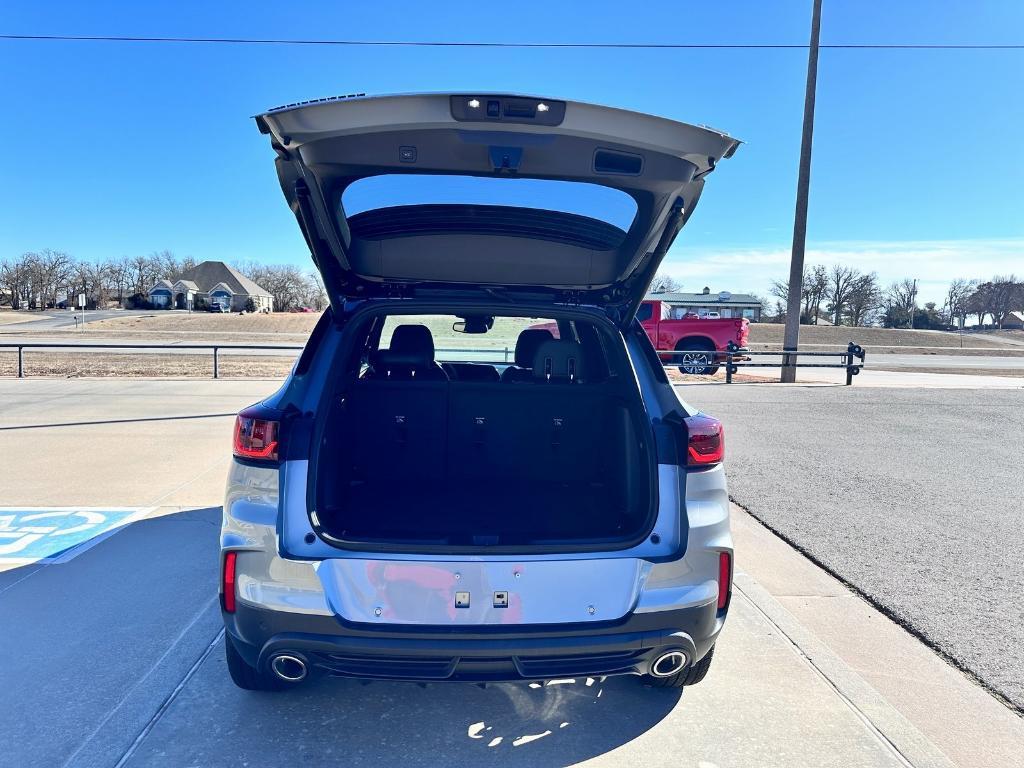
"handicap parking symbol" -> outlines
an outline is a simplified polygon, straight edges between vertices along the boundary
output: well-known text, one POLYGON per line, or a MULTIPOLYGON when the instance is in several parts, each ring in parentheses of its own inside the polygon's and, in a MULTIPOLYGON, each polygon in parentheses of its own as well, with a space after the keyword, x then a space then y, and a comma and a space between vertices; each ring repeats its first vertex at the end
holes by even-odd
POLYGON ((51 562, 66 561, 144 514, 149 510, 135 508, 42 508, 22 509, 0 508, 0 562, 51 562))

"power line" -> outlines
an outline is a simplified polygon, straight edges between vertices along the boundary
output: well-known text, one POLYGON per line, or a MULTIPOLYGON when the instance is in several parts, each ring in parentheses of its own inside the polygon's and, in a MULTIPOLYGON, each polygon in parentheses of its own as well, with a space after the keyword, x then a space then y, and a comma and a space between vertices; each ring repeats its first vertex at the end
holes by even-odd
MULTIPOLYGON (((806 50, 809 46, 805 44, 676 43, 546 42, 452 41, 412 40, 281 39, 275 38, 187 37, 162 37, 95 35, 48 35, 0 34, 0 40, 37 41, 157 43, 259 45, 402 47, 483 48, 554 49, 630 49, 657 50, 708 49, 736 50, 743 49, 806 50)), ((1024 44, 850 44, 821 44, 820 49, 875 50, 1024 50, 1024 44)))

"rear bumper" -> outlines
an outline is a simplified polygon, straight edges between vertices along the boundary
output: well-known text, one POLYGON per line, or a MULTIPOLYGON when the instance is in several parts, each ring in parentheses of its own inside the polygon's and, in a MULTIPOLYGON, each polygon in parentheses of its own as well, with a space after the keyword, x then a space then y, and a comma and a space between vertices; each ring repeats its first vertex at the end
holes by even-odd
POLYGON ((303 657, 313 670, 336 676, 369 679, 432 681, 497 681, 538 680, 565 677, 648 673, 652 661, 667 650, 682 650, 692 662, 701 659, 713 645, 724 620, 713 602, 703 606, 635 614, 615 623, 520 628, 511 632, 504 626, 453 630, 449 628, 383 629, 345 624, 333 617, 272 611, 240 604, 235 614, 224 614, 228 637, 249 664, 267 671, 272 658, 280 652, 303 657))

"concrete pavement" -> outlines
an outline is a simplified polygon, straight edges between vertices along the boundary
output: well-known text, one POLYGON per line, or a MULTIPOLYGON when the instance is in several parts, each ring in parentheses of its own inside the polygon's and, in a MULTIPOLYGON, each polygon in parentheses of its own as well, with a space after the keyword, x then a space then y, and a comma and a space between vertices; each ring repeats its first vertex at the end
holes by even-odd
POLYGON ((275 389, 274 382, 83 380, 0 381, 0 463, 14 480, 5 484, 5 505, 135 505, 155 508, 149 516, 61 564, 14 567, 0 574, 0 652, 3 656, 0 707, 1 763, 20 766, 349 765, 494 765, 795 766, 1007 766, 1024 746, 1020 719, 858 598, 741 513, 736 517, 737 592, 711 673, 702 685, 682 692, 647 689, 635 679, 581 680, 557 685, 427 686, 325 680, 278 695, 241 692, 227 678, 215 595, 219 501, 228 452, 231 413, 275 389), (948 714, 931 711, 934 700, 956 702, 948 714), (894 659, 906 680, 895 679, 894 659))
POLYGON ((792 387, 777 385, 735 385, 724 387, 681 387, 680 396, 726 423, 730 492, 734 500, 883 607, 1024 711, 1024 608, 1019 597, 1024 587, 1024 510, 1020 502, 1021 478, 1019 458, 1024 452, 1024 400, 1018 390, 887 389, 868 387, 792 387))

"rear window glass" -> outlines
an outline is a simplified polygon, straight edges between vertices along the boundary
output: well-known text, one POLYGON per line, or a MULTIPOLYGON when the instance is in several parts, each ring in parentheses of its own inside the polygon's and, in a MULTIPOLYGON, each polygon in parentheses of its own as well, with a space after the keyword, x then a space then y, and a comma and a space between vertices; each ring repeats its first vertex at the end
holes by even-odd
POLYGON ((620 190, 595 184, 554 180, 417 174, 387 174, 357 180, 344 190, 341 201, 344 215, 351 216, 371 210, 388 207, 429 204, 489 205, 531 208, 585 216, 605 222, 626 231, 630 229, 637 212, 636 202, 630 195, 620 190))
POLYGON ((462 318, 452 315, 388 315, 381 332, 378 348, 389 348, 394 330, 398 325, 414 324, 426 326, 430 330, 435 346, 435 359, 439 362, 487 362, 501 364, 513 363, 516 343, 520 332, 528 328, 543 328, 549 330, 556 339, 559 335, 556 322, 549 318, 495 317, 493 325, 486 333, 478 334, 459 333, 454 327, 463 322, 462 318))

